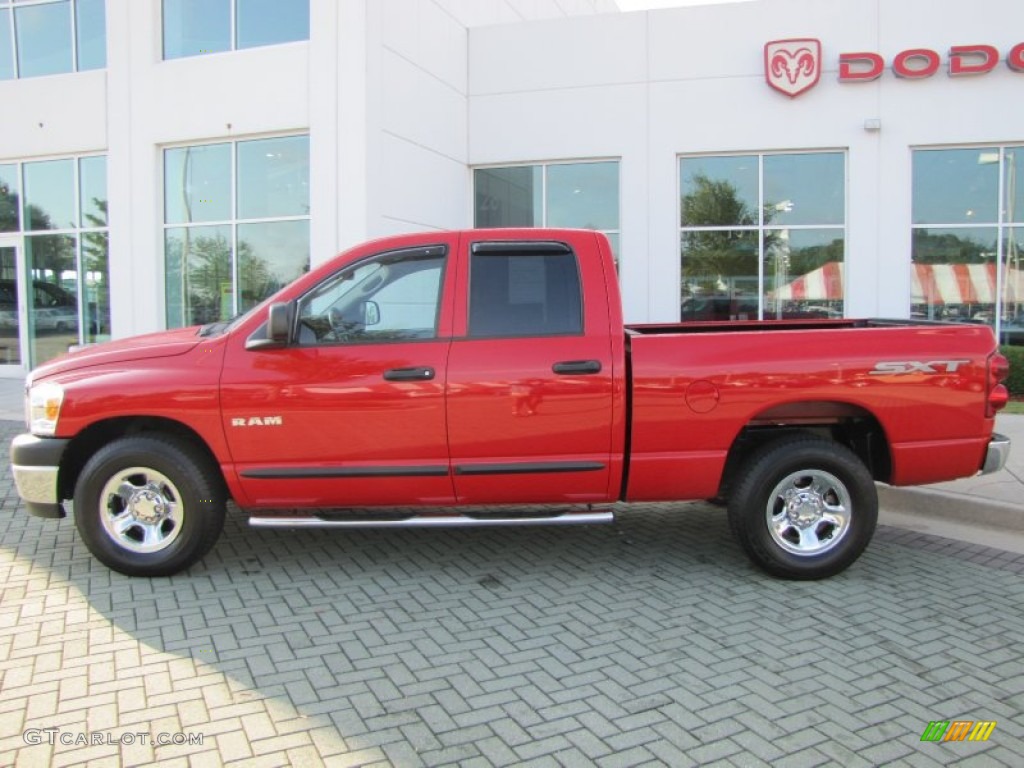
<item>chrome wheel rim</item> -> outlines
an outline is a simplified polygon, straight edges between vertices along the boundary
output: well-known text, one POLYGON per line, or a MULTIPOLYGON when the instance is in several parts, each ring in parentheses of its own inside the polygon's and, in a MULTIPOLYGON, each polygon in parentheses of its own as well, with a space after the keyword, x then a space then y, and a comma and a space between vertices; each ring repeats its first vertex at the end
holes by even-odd
POLYGON ((103 527, 109 537, 121 548, 136 553, 150 553, 159 551, 171 545, 181 533, 184 513, 180 492, 165 475, 150 468, 132 467, 118 472, 107 481, 100 494, 100 514, 103 527))
POLYGON ((773 541, 785 551, 800 556, 820 555, 834 549, 847 534, 850 528, 852 501, 848 489, 836 476, 822 470, 799 470, 788 475, 777 484, 768 499, 766 511, 766 521, 773 541))

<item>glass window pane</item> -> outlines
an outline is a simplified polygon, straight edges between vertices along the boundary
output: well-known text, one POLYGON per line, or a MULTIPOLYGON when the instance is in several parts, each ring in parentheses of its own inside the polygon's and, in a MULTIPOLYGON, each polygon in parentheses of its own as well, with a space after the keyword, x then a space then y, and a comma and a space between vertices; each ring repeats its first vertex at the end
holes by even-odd
POLYGON ((912 316, 946 320, 992 322, 995 308, 996 288, 997 228, 936 229, 918 229, 913 232, 912 259, 912 316))
POLYGON ((165 231, 166 299, 168 328, 174 328, 230 319, 233 315, 232 234, 230 225, 171 228, 165 231))
POLYGON ((230 50, 231 46, 230 11, 230 0, 163 0, 163 36, 164 60, 230 50))
POLYGON ((105 11, 105 0, 76 0, 76 15, 78 71, 106 68, 105 11))
POLYGON ((238 218, 243 219, 266 218, 274 216, 303 216, 309 214, 309 143, 307 135, 238 143, 238 218))
POLYGON ((109 280, 109 235, 107 231, 82 233, 83 300, 85 309, 84 341, 89 342, 98 342, 110 339, 110 303, 109 280))
POLYGON ((913 224, 951 224, 996 223, 998 214, 999 154, 998 149, 957 149, 953 150, 917 150, 913 154, 913 224))
POLYGON ((474 254, 471 260, 468 334, 472 337, 505 337, 580 334, 583 328, 581 290, 577 263, 575 254, 533 255, 507 254, 474 254))
POLYGON ((17 292, 17 254, 15 248, 0 246, 0 362, 7 364, 21 364, 21 349, 19 341, 20 326, 19 303, 17 292))
POLYGON ((547 170, 547 225, 553 227, 567 227, 591 229, 619 229, 619 164, 615 162, 558 165, 550 165, 547 170))
POLYGON ((843 316, 844 298, 843 270, 845 245, 842 229, 765 230, 765 265, 764 270, 765 302, 764 319, 811 318, 837 318, 843 316))
POLYGON ((542 204, 542 168, 538 166, 517 166, 519 167, 480 169, 475 171, 475 227, 482 228, 522 226, 526 227, 541 226, 543 222, 542 204))
POLYGON ((13 79, 15 75, 13 42, 11 37, 10 16, 11 12, 8 10, 0 10, 0 80, 13 79))
POLYGON ((14 10, 15 18, 19 77, 29 77, 63 73, 72 71, 71 17, 70 0, 60 2, 21 7, 14 10))
POLYGON ((103 227, 108 226, 106 156, 96 156, 81 159, 79 168, 80 188, 81 223, 82 228, 103 227))
POLYGON ((31 279, 28 327, 31 365, 36 366, 66 352, 69 346, 78 342, 78 320, 76 238, 71 235, 38 235, 25 237, 26 270, 31 279))
POLYGON ((843 224, 845 219, 845 181, 844 158, 842 153, 797 154, 767 155, 764 159, 764 224, 788 225, 807 224, 819 225, 830 224, 843 224))
POLYGON ((19 230, 19 190, 18 169, 17 165, 11 164, 7 165, 0 165, 0 232, 14 232, 19 230))
POLYGON ((295 221, 242 224, 238 226, 238 248, 239 312, 245 312, 309 270, 309 221, 295 221))
POLYGON ((25 230, 39 230, 72 228, 76 226, 77 220, 75 205, 74 160, 67 159, 50 161, 25 163, 23 167, 25 190, 25 230))
POLYGON ((1002 322, 1000 336, 1001 343, 1024 346, 1024 252, 1024 227, 1012 227, 1005 230, 1003 249, 1005 256, 1005 265, 1002 277, 1002 322))
POLYGON ((683 226, 729 226, 758 224, 758 156, 728 156, 716 157, 684 158, 680 162, 681 206, 681 220, 683 226))
POLYGON ((681 260, 682 274, 681 297, 681 316, 683 320, 745 320, 758 318, 758 235, 756 231, 735 230, 707 232, 684 232, 682 237, 681 260))
POLYGON ((237 0, 236 13, 237 37, 237 49, 309 39, 309 0, 237 0))
POLYGON ((1024 223, 1024 146, 1007 147, 1004 153, 1006 170, 1004 182, 1006 194, 1006 201, 1005 222, 1024 223))
POLYGON ((165 150, 165 222, 169 224, 196 222, 227 221, 231 219, 231 144, 221 144, 171 149, 165 150))

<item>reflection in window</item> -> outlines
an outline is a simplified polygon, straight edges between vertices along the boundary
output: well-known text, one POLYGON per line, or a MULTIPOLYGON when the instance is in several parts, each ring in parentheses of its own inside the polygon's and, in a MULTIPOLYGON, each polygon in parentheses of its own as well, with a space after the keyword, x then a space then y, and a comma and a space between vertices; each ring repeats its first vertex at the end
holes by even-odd
POLYGON ((309 39, 309 0, 163 0, 163 38, 164 60, 309 39))
POLYGON ((1024 170, 1024 146, 916 150, 913 154, 913 213, 911 287, 911 314, 916 317, 992 325, 1002 343, 1024 344, 1024 284, 1020 251, 1022 228, 1014 225, 1024 221, 1024 198, 1019 187, 1019 176, 1024 170))
POLYGON ((612 242, 614 255, 618 256, 619 214, 619 161, 598 162, 564 163, 475 169, 474 176, 475 214, 474 226, 478 228, 509 227, 558 227, 592 229, 605 233, 612 242))
POLYGON ((20 188, 18 166, 13 164, 0 165, 0 232, 15 232, 19 230, 20 188))
POLYGON ((0 0, 0 80, 49 75, 103 68, 106 64, 105 19, 104 0, 36 0, 32 2, 0 0))
POLYGON ((309 153, 307 136, 285 137, 167 149, 164 153, 164 239, 166 278, 166 309, 169 328, 226 320, 258 304, 309 269, 309 153))
POLYGON ((165 223, 172 224, 221 221, 231 219, 231 179, 232 143, 217 144, 170 149, 165 151, 165 223))
POLYGON ((291 0, 287 2, 280 0, 236 0, 236 47, 241 49, 309 39, 309 0, 291 0))
POLYGON ((682 320, 732 320, 842 317, 844 304, 843 269, 845 258, 845 154, 836 152, 691 157, 680 159, 681 282, 680 307, 682 320))
POLYGON ((24 213, 25 229, 31 231, 76 228, 78 221, 75 208, 75 160, 68 159, 41 162, 25 163, 24 168, 25 209, 24 213))
POLYGON ((468 335, 472 337, 519 337, 580 334, 583 330, 581 285, 575 253, 543 254, 514 254, 473 254, 470 266, 470 289, 468 335))
POLYGON ((429 339, 436 338, 445 255, 436 248, 381 254, 345 267, 312 290, 300 301, 298 311, 299 343, 306 345, 348 343, 366 343, 429 339))
POLYGON ((31 287, 25 286, 31 300, 28 311, 29 365, 36 366, 66 351, 72 344, 110 339, 110 312, 107 214, 106 159, 103 155, 0 166, 0 220, 9 231, 24 231, 27 275, 31 277, 31 287), (17 212, 22 207, 22 227, 18 225, 17 212), (24 190, 23 207, 19 199, 18 190, 24 190))

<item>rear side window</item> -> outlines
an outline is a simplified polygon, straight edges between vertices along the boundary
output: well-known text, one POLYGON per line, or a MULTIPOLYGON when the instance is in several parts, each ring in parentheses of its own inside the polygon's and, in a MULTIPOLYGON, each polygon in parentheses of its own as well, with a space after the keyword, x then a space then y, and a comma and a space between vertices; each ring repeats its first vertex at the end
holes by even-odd
POLYGON ((469 337, 511 337, 565 335, 577 335, 583 333, 581 285, 576 256, 571 252, 474 252, 470 258, 469 337))

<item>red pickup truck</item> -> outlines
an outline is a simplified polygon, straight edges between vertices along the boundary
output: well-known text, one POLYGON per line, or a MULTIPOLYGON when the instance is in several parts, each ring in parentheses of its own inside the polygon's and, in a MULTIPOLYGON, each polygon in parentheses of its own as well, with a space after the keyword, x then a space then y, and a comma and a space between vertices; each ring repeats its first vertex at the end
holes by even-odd
POLYGON ((17 488, 30 513, 63 517, 62 500, 73 499, 75 525, 91 552, 111 568, 131 575, 168 575, 187 569, 215 545, 230 497, 258 527, 457 526, 593 523, 613 520, 613 502, 723 499, 732 529, 753 562, 774 575, 803 579, 831 576, 851 564, 868 545, 878 518, 875 481, 897 485, 929 483, 998 470, 1005 463, 1010 441, 993 433, 994 413, 1005 404, 1007 366, 988 327, 876 320, 824 319, 624 326, 613 257, 605 236, 584 231, 520 229, 435 233, 387 238, 356 247, 306 275, 235 321, 170 331, 91 346, 43 365, 27 377, 30 433, 16 437, 10 452, 17 488))

